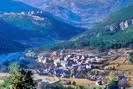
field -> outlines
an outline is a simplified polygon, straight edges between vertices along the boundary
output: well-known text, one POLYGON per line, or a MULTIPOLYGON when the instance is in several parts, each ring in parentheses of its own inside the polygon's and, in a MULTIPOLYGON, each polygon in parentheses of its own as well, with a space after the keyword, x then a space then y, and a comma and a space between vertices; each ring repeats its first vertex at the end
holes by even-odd
MULTIPOLYGON (((133 64, 130 63, 129 58, 130 57, 123 56, 121 57, 120 57, 117 59, 113 61, 110 61, 110 65, 113 64, 117 65, 116 70, 119 74, 126 75, 124 76, 130 77, 129 85, 133 85, 133 64)), ((118 51, 124 53, 130 52, 133 52, 133 50, 128 50, 122 49, 118 51)), ((133 89, 131 88, 126 88, 129 89, 133 89)))
POLYGON ((119 49, 118 52, 133 52, 133 50, 129 50, 123 49, 119 49))
MULTIPOLYGON (((76 82, 76 86, 83 86, 87 88, 88 89, 93 88, 100 89, 98 88, 103 89, 104 89, 105 86, 100 85, 100 86, 95 85, 95 81, 91 81, 86 79, 82 79, 76 78, 77 79, 73 78, 67 79, 68 78, 59 79, 62 81, 67 81, 76 82)), ((70 87, 76 87, 73 85, 65 85, 63 86, 70 87)))
MULTIPOLYGON (((91 81, 86 79, 74 78, 58 78, 62 81, 67 81, 76 82, 76 85, 82 85, 86 87, 97 87, 100 88, 98 87, 102 88, 106 86, 99 86, 95 85, 95 81, 91 81)), ((40 75, 34 75, 36 76, 40 76, 46 78, 50 80, 54 80, 54 78, 52 77, 40 75)), ((71 86, 73 85, 65 85, 66 87, 71 86)))
POLYGON ((95 81, 91 81, 86 79, 79 79, 75 78, 77 79, 73 78, 67 79, 68 78, 64 78, 60 80, 64 80, 75 81, 77 83, 75 84, 82 85, 95 85, 95 81))
POLYGON ((121 64, 127 59, 125 57, 121 57, 115 60, 110 62, 112 64, 121 64))
MULTIPOLYGON (((90 85, 95 85, 95 81, 91 81, 86 79, 82 79, 72 78, 58 78, 61 80, 71 81, 75 81, 77 83, 75 84, 83 85, 87 85, 92 84, 90 85)), ((41 77, 44 77, 50 80, 54 80, 54 78, 53 77, 45 76, 42 75, 41 77)), ((41 75, 37 75, 35 76, 39 76, 41 75)))

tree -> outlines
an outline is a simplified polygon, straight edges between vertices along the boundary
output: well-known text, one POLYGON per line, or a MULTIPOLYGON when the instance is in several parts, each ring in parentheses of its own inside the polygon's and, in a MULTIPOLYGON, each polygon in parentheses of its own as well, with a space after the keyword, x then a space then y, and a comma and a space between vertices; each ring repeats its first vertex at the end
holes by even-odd
POLYGON ((76 85, 76 83, 77 82, 73 81, 73 85, 76 85))
POLYGON ((114 81, 114 80, 108 85, 108 89, 119 89, 118 81, 114 81))
POLYGON ((133 63, 133 53, 130 53, 130 62, 133 63))
POLYGON ((129 82, 123 79, 119 81, 119 85, 122 87, 124 88, 122 89, 127 89, 125 88, 129 86, 129 82))
POLYGON ((69 80, 67 84, 70 85, 73 83, 69 80))
POLYGON ((77 89, 87 89, 83 86, 81 85, 76 88, 77 89))
POLYGON ((8 69, 11 70, 9 72, 9 76, 5 78, 3 84, 2 82, 2 87, 5 89, 33 89, 36 85, 36 83, 34 81, 32 75, 33 77, 33 74, 31 70, 22 69, 16 64, 15 64, 11 65, 12 66, 8 69))

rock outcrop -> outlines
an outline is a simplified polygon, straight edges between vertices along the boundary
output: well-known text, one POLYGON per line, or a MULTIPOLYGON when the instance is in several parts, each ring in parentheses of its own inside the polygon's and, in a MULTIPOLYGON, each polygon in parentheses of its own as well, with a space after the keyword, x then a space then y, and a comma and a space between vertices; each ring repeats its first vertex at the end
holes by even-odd
POLYGON ((132 25, 133 25, 133 19, 128 19, 130 20, 122 21, 123 22, 113 24, 109 26, 106 26, 106 29, 109 29, 111 31, 118 31, 123 30, 127 28, 132 25))
MULTIPOLYGON (((112 24, 104 27, 105 29, 110 31, 114 33, 119 31, 124 30, 130 26, 133 25, 133 19, 128 19, 130 20, 127 20, 117 23, 112 24)), ((104 34, 100 32, 96 32, 92 31, 94 32, 90 32, 87 34, 83 34, 72 38, 71 41, 77 41, 75 40, 83 39, 87 37, 89 38, 98 37, 104 34)))

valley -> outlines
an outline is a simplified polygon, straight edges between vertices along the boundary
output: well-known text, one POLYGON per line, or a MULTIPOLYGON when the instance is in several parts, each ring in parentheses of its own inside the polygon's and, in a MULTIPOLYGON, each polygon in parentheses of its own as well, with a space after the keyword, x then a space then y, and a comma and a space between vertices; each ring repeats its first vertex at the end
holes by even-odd
POLYGON ((96 49, 102 51, 107 51, 111 49, 126 48, 132 49, 132 33, 133 25, 132 20, 133 16, 133 12, 131 8, 133 8, 133 4, 131 2, 131 4, 124 8, 112 14, 98 24, 96 25, 92 28, 88 30, 83 33, 72 38, 70 41, 54 45, 38 47, 38 49, 36 48, 34 48, 32 49, 38 51, 45 51, 64 49, 96 49))
POLYGON ((79 1, 75 0, 56 0, 52 1, 46 0, 27 0, 29 1, 23 0, 17 0, 15 1, 20 1, 29 5, 31 5, 42 10, 44 10, 48 12, 54 16, 56 18, 58 18, 63 21, 72 25, 77 26, 85 27, 90 28, 92 27, 104 19, 110 14, 115 11, 120 9, 132 2, 133 0, 77 0, 79 1))
POLYGON ((53 1, 45 0, 0 0, 0 89, 65 89, 133 89, 133 25, 133 0, 51 0, 53 1))
MULTIPOLYGON (((1 39, 5 39, 14 42, 14 44, 16 43, 23 47, 22 49, 18 49, 17 51, 21 51, 25 49, 26 48, 38 46, 52 44, 65 41, 70 39, 72 37, 85 31, 86 30, 81 28, 75 27, 57 20, 53 18, 46 13, 42 11, 30 11, 32 12, 28 12, 12 13, 14 12, 9 13, 5 12, 7 13, 0 14, 0 19, 1 23, 0 27, 1 31, 0 32, 2 35, 1 34, 1 39), (59 24, 62 26, 58 26, 57 24, 59 24), (10 33, 10 34, 8 33, 9 31, 10 33), (65 35, 62 34, 65 33, 65 35), (56 23, 56 25, 54 24, 56 23)), ((4 51, 4 47, 5 48, 3 44, 3 49, 4 51)), ((14 52, 15 50, 11 51, 14 52)), ((16 47, 19 48, 21 47, 16 47)))
POLYGON ((133 52, 133 50, 123 49, 114 50, 110 50, 107 54, 107 52, 99 52, 95 50, 75 50, 69 49, 71 50, 62 50, 50 52, 43 52, 37 53, 33 51, 28 50, 27 52, 23 53, 15 53, 11 54, 3 55, 3 57, 6 56, 6 61, 0 61, 3 62, 3 63, 8 61, 9 63, 11 62, 15 62, 14 58, 15 60, 16 58, 16 62, 19 62, 20 59, 20 65, 21 64, 24 68, 24 66, 21 62, 22 61, 28 62, 29 66, 33 64, 32 63, 34 60, 36 63, 36 65, 32 66, 34 73, 35 71, 35 76, 39 82, 55 81, 55 79, 57 79, 64 83, 64 84, 66 87, 71 86, 75 87, 79 85, 82 85, 89 88, 92 87, 101 87, 102 89, 113 79, 120 78, 119 82, 120 81, 124 81, 120 79, 122 78, 125 81, 130 85, 129 89, 132 88, 133 82, 133 75, 132 77, 133 72, 132 70, 133 66, 131 61, 130 60, 130 54, 132 54, 133 52), (72 85, 68 83, 69 81, 74 82, 76 82, 76 85, 72 85), (45 81, 41 78, 45 77, 47 81, 45 81), (30 61, 27 60, 32 60, 30 61))

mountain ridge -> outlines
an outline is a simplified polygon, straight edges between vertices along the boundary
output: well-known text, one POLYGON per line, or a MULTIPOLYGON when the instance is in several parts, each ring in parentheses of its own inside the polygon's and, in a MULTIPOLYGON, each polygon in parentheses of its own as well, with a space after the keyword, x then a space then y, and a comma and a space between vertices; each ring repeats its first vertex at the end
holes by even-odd
POLYGON ((68 49, 94 49, 92 50, 96 49, 102 51, 108 51, 109 49, 113 49, 126 48, 133 49, 133 30, 133 10, 132 12, 133 7, 133 3, 126 7, 114 13, 107 18, 103 21, 98 24, 92 28, 80 35, 81 37, 75 40, 63 43, 61 43, 53 45, 48 46, 44 46, 37 48, 32 49, 38 52, 39 51, 51 50, 68 49))
MULTIPOLYGON (((131 21, 130 23, 129 22, 130 21, 127 21, 131 19, 133 19, 133 11, 130 9, 133 8, 133 3, 131 4, 124 8, 120 10, 115 12, 112 14, 107 18, 102 21, 91 29, 85 32, 79 36, 78 36, 74 38, 72 38, 72 40, 76 39, 75 40, 86 38, 88 35, 88 38, 91 37, 89 38, 93 37, 97 37, 99 34, 99 36, 103 34, 103 35, 106 34, 106 35, 109 34, 113 34, 113 33, 110 28, 109 30, 108 28, 110 25, 113 29, 113 25, 115 29, 115 27, 117 24, 120 28, 121 26, 119 25, 124 25, 124 21, 126 26, 127 24, 128 26, 128 23, 130 24, 131 23, 132 23, 132 20, 131 21), (104 30, 105 33, 103 33, 104 30), (114 25, 115 23, 116 25, 114 25)), ((118 29, 116 30, 120 30, 122 29, 118 29)))
MULTIPOLYGON (((0 35, 1 33, 0 39, 4 39, 9 42, 13 43, 15 46, 15 43, 18 44, 22 45, 26 47, 32 47, 41 45, 45 45, 52 44, 56 42, 67 40, 68 40, 72 37, 78 34, 79 34, 84 31, 84 29, 75 27, 57 20, 52 18, 52 17, 48 15, 41 11, 36 11, 38 12, 31 12, 11 13, 13 12, 9 13, 1 14, 0 17, 0 35)), ((17 47, 19 48, 23 48, 24 51, 24 48, 22 47, 17 47)), ((13 46, 10 48, 14 48, 14 46, 10 45, 13 46)), ((3 45, 5 48, 7 47, 3 45)), ((21 49, 22 50, 17 50, 19 51, 23 50, 21 49)), ((3 52, 3 49, 2 50, 3 52)))
POLYGON ((128 3, 133 2, 133 0, 81 0, 83 1, 77 0, 67 0, 69 1, 62 0, 58 1, 56 0, 52 1, 46 0, 38 0, 40 1, 34 0, 26 0, 28 1, 22 0, 18 0, 16 1, 21 1, 25 3, 41 9, 46 11, 52 14, 58 18, 59 18, 63 21, 75 26, 88 27, 90 27, 89 28, 93 26, 104 19, 106 17, 112 12, 117 10, 118 9, 123 7, 128 4, 128 3))

